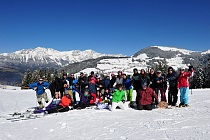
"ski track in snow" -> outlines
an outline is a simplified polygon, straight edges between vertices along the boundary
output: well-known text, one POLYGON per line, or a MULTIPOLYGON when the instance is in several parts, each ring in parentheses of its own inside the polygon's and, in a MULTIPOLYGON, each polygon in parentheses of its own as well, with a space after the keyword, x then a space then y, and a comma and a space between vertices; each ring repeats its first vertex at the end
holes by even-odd
POLYGON ((193 95, 189 95, 190 107, 186 108, 161 109, 157 109, 150 111, 141 111, 130 109, 124 110, 117 110, 113 112, 106 110, 84 109, 86 110, 72 110, 68 112, 46 115, 41 118, 12 122, 5 119, 6 114, 16 111, 24 111, 27 107, 31 107, 35 105, 35 99, 34 91, 29 90, 12 92, 0 89, 1 94, 0 103, 0 140, 11 140, 16 139, 29 140, 36 140, 37 138, 41 140, 58 139, 92 140, 137 140, 141 139, 148 140, 169 140, 173 139, 180 140, 187 140, 196 139, 209 140, 210 136, 210 96, 209 97, 210 90, 194 90, 193 95))

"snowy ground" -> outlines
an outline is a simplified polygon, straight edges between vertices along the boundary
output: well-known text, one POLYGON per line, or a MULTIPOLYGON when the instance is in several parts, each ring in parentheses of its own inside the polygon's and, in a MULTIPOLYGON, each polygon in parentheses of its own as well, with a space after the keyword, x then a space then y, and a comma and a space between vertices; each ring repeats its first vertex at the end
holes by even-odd
POLYGON ((147 140, 190 140, 194 139, 209 140, 210 138, 210 89, 193 90, 193 95, 189 95, 190 107, 186 108, 164 109, 157 109, 150 111, 140 111, 129 109, 124 111, 120 110, 113 112, 106 110, 101 111, 92 109, 80 110, 74 110, 64 113, 60 113, 48 115, 42 118, 38 118, 33 120, 28 120, 16 122, 11 122, 5 119, 5 115, 12 113, 15 111, 23 111, 28 108, 36 105, 36 100, 34 91, 30 90, 14 90, 0 89, 0 140, 7 140, 13 139, 18 140, 38 140, 58 139, 79 140, 138 140, 142 139, 147 140))

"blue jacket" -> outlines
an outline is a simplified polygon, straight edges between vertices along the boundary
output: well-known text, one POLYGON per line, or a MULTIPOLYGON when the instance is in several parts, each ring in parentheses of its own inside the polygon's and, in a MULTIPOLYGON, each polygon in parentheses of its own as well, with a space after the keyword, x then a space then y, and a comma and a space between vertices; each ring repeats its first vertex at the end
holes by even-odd
POLYGON ((109 89, 110 87, 110 79, 104 78, 104 87, 105 89, 109 89))
POLYGON ((49 88, 50 84, 47 82, 42 82, 41 84, 38 82, 34 82, 36 83, 29 84, 29 88, 34 89, 34 87, 37 87, 36 92, 37 95, 40 95, 44 93, 45 92, 45 88, 49 88))
POLYGON ((127 78, 123 80, 123 85, 126 89, 127 90, 133 89, 132 88, 132 82, 130 78, 127 78))
POLYGON ((76 85, 78 81, 75 79, 73 79, 71 85, 72 85, 71 89, 72 87, 72 92, 76 92, 76 85))

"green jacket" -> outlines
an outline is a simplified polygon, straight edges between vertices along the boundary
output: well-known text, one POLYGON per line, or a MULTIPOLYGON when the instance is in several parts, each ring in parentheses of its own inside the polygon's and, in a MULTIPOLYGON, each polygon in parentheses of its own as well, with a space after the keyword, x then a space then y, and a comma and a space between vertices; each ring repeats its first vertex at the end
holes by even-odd
POLYGON ((113 92, 112 102, 119 102, 123 100, 124 100, 125 94, 124 90, 121 90, 121 91, 117 89, 116 89, 114 93, 113 92))

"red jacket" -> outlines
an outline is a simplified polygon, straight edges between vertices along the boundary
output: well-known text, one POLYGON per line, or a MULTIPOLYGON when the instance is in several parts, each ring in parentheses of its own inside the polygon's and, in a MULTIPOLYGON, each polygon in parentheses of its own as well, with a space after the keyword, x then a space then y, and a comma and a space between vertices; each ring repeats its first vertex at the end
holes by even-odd
POLYGON ((61 100, 59 104, 60 105, 64 107, 66 107, 70 105, 71 101, 68 97, 64 96, 61 98, 61 100))
POLYGON ((177 88, 185 87, 189 87, 190 85, 188 80, 191 75, 191 73, 187 72, 182 73, 184 74, 181 73, 178 78, 177 83, 177 88))
POLYGON ((152 99, 155 98, 155 101, 158 102, 158 97, 156 93, 154 92, 152 88, 148 87, 147 86, 146 90, 142 90, 142 89, 138 91, 137 98, 137 102, 138 100, 139 105, 147 105, 152 104, 152 99))

